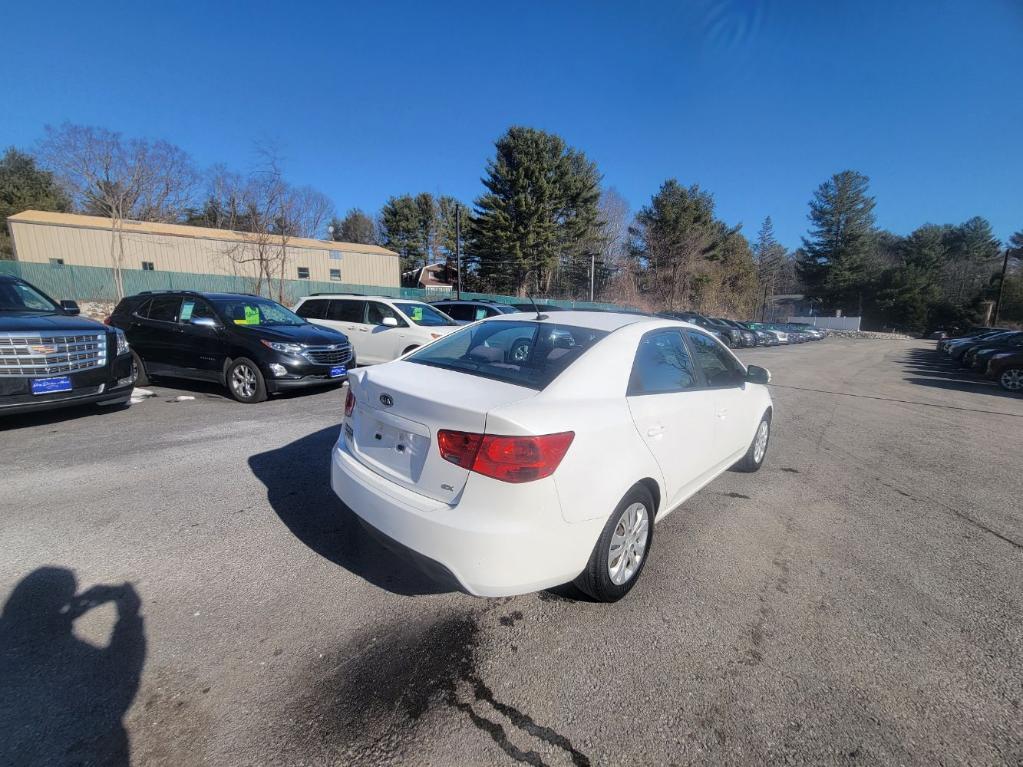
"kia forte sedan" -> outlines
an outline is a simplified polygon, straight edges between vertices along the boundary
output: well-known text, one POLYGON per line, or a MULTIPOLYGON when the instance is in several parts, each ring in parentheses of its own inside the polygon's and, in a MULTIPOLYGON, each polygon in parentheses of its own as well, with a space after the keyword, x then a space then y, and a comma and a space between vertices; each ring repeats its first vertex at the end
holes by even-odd
POLYGON ((502 596, 531 592, 572 581, 597 600, 616 601, 631 590, 649 557, 655 523, 729 467, 756 472, 764 461, 770 437, 772 406, 766 369, 743 365, 724 345, 696 325, 653 317, 612 313, 566 311, 548 315, 503 315, 470 325, 390 363, 351 372, 342 431, 332 453, 332 489, 368 527, 475 596, 502 596))

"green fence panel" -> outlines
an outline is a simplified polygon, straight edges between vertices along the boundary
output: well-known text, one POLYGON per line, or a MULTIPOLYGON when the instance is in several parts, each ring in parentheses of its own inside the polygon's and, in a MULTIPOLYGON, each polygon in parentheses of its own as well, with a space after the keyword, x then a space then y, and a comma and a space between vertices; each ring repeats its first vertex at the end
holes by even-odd
MULTIPOLYGON (((285 304, 292 305, 300 298, 315 293, 354 293, 420 300, 436 300, 454 297, 454 291, 374 286, 306 280, 275 280, 269 286, 264 280, 261 286, 253 277, 124 269, 121 272, 125 295, 130 295, 144 291, 187 290, 211 292, 257 293, 276 299, 280 296, 285 304)), ((0 261, 0 273, 20 277, 57 299, 72 299, 78 301, 117 301, 113 268, 45 264, 14 261, 0 261)), ((607 303, 537 298, 538 303, 553 304, 566 308, 614 309, 619 307, 607 303)), ((462 291, 462 300, 491 300, 509 304, 529 302, 526 298, 462 291)))

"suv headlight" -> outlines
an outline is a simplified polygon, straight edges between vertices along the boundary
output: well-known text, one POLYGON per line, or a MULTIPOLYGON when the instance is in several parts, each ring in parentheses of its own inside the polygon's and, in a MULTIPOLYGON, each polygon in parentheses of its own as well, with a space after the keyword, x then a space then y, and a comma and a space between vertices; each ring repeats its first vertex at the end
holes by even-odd
POLYGON ((280 352, 293 355, 298 355, 302 354, 305 348, 302 344, 281 342, 272 341, 261 339, 261 344, 270 349, 280 352))
POLYGON ((117 354, 118 356, 126 354, 131 350, 125 334, 120 328, 116 329, 115 330, 117 354))

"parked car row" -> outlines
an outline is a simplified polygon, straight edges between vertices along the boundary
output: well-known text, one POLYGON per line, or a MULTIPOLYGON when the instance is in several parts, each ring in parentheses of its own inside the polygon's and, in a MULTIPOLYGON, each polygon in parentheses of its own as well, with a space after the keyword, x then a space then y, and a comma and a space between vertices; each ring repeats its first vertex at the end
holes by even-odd
POLYGON ((711 317, 693 312, 664 312, 657 316, 681 320, 698 325, 714 335, 731 348, 744 348, 758 346, 773 346, 806 342, 825 338, 827 334, 825 330, 801 323, 784 323, 744 322, 718 317, 711 317))
POLYGON ((1023 391, 1023 331, 1000 328, 976 327, 955 338, 945 338, 938 340, 937 349, 946 354, 964 368, 997 382, 1004 390, 1018 393, 1023 391))

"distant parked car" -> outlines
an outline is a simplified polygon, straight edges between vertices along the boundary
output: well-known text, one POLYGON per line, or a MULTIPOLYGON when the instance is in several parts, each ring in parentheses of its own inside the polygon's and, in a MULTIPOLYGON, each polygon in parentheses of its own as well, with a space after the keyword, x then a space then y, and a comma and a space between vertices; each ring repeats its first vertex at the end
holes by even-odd
POLYGON ((743 346, 743 338, 742 331, 727 324, 718 321, 696 312, 684 311, 680 312, 662 312, 659 316, 687 322, 697 325, 711 332, 730 348, 739 348, 743 346))
POLYGON ((637 581, 650 552, 654 524, 730 466, 751 473, 763 465, 769 442, 773 412, 766 369, 744 365, 719 342, 697 327, 663 319, 616 313, 573 311, 538 319, 536 314, 501 315, 468 326, 395 362, 353 372, 341 431, 331 456, 332 489, 370 527, 432 571, 477 596, 509 596, 573 581, 595 599, 611 602, 624 597, 637 581))
POLYGON ((80 316, 75 301, 56 301, 29 283, 13 276, 0 275, 0 415, 52 409, 81 404, 124 405, 130 400, 134 379, 129 345, 124 332, 80 316))
POLYGON ((511 305, 518 311, 523 312, 535 312, 538 308, 541 313, 548 313, 554 311, 566 311, 563 307, 552 304, 546 304, 538 302, 535 306, 531 303, 516 303, 511 305))
POLYGON ((1012 337, 1015 331, 1003 330, 976 337, 973 339, 962 339, 954 342, 949 345, 947 350, 950 357, 955 360, 962 362, 963 358, 967 351, 980 346, 986 346, 999 343, 1012 337))
POLYGON ((1018 393, 1023 393, 1023 349, 1010 351, 1002 351, 993 355, 988 362, 986 373, 987 377, 998 382, 1001 387, 1007 391, 1018 393))
POLYGON ((1014 331, 989 342, 982 342, 970 346, 962 356, 962 365, 982 372, 986 370, 988 361, 997 353, 1001 351, 1012 351, 1023 348, 1023 331, 1014 331))
POLYGON ((425 302, 380 296, 366 296, 351 294, 321 294, 301 298, 294 308, 297 314, 313 323, 344 332, 350 340, 360 364, 375 364, 387 362, 423 345, 431 342, 457 329, 458 323, 444 312, 425 302))
POLYGON ((968 340, 982 338, 994 333, 1001 332, 1007 329, 1002 328, 997 328, 978 326, 969 329, 963 333, 939 340, 936 347, 940 351, 947 352, 951 344, 968 340))
POLYGON ((753 347, 758 345, 757 334, 737 321, 719 317, 717 318, 711 318, 716 322, 737 329, 740 333, 740 344, 744 347, 753 347))
POLYGON ((492 301, 445 299, 432 302, 431 305, 439 309, 452 318, 459 324, 466 324, 502 314, 520 312, 515 306, 492 301))
POLYGON ((234 399, 246 404, 264 401, 269 394, 302 388, 337 385, 346 380, 349 368, 355 364, 351 347, 343 333, 312 325, 285 307, 269 299, 245 294, 164 291, 135 294, 120 301, 107 323, 124 331, 132 347, 138 382, 144 386, 153 376, 208 381, 225 386, 234 399))
POLYGON ((764 323, 754 322, 744 323, 749 328, 758 333, 762 333, 770 335, 774 340, 774 344, 787 344, 789 341, 787 332, 764 323))

